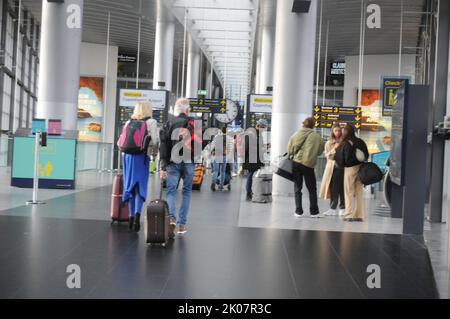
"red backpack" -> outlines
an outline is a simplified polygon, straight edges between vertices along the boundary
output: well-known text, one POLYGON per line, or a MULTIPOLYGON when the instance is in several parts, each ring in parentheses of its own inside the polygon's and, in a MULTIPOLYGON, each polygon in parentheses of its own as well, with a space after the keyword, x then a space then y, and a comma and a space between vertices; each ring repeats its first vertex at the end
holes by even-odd
POLYGON ((129 120, 124 126, 121 134, 117 143, 118 146, 121 151, 128 154, 137 154, 146 153, 148 147, 151 139, 150 135, 148 134, 147 125, 145 121, 141 120, 129 120))

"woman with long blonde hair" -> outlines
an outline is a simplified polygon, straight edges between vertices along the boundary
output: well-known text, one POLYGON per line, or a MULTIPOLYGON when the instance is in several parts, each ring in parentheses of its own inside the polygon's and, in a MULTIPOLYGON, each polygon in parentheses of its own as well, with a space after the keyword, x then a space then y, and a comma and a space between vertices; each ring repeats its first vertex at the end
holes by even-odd
POLYGON ((128 202, 130 214, 129 223, 129 229, 138 232, 140 229, 140 217, 143 204, 146 200, 147 193, 150 161, 150 156, 157 157, 159 140, 157 124, 156 120, 152 119, 152 104, 149 102, 141 102, 136 103, 130 122, 129 120, 126 125, 133 121, 142 121, 146 123, 147 130, 150 140, 148 148, 139 153, 135 154, 123 153, 123 175, 124 179, 123 202, 128 202))
POLYGON ((339 146, 342 138, 342 131, 339 124, 333 124, 330 137, 326 144, 324 153, 327 159, 327 162, 323 177, 319 196, 324 199, 330 199, 330 209, 323 214, 328 216, 337 215, 342 216, 345 210, 344 189, 344 168, 337 165, 334 159, 337 147, 339 146), (339 204, 339 214, 337 211, 338 202, 339 204))

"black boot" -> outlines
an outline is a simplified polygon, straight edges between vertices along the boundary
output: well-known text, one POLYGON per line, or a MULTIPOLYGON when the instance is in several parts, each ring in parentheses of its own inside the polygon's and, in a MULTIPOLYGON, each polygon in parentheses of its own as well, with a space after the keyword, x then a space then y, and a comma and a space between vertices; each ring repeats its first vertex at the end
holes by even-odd
POLYGON ((251 192, 247 192, 246 199, 247 201, 251 201, 252 199, 252 193, 251 192))
POLYGON ((134 224, 134 217, 130 216, 129 219, 129 223, 128 227, 129 225, 129 227, 130 232, 133 228, 134 224))
POLYGON ((134 230, 135 232, 139 232, 140 230, 140 214, 136 214, 134 224, 134 230))

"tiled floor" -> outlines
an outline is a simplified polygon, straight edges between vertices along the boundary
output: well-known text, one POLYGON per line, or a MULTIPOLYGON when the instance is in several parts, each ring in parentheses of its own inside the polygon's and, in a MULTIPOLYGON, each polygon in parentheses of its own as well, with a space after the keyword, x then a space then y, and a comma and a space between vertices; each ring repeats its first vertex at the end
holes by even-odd
MULTIPOLYGON (((243 193, 241 201, 239 220, 239 226, 244 227, 274 228, 287 229, 321 230, 326 231, 337 231, 367 233, 394 234, 402 234, 402 220, 378 215, 372 212, 381 204, 381 200, 365 199, 367 212, 365 221, 356 223, 343 222, 341 217, 335 216, 327 216, 323 218, 317 219, 308 218, 307 209, 305 212, 305 217, 299 218, 295 218, 293 213, 295 211, 294 198, 273 196, 273 203, 265 204, 257 204, 250 202, 245 202, 243 193)), ((321 213, 329 209, 329 205, 327 201, 323 200, 319 200, 319 206, 321 213)), ((307 198, 304 198, 304 209, 310 206, 307 198)))
MULTIPOLYGON (((241 202, 241 180, 235 179, 232 192, 211 192, 205 183, 201 192, 194 192, 189 221, 189 231, 185 237, 178 238, 166 248, 148 247, 144 241, 144 232, 137 234, 127 232, 126 225, 109 225, 109 214, 111 186, 89 188, 47 200, 47 204, 35 207, 20 206, 0 211, 0 297, 13 298, 175 298, 376 298, 380 297, 417 298, 435 298, 437 294, 426 247, 417 238, 390 234, 366 234, 351 232, 320 231, 248 227, 240 227, 243 214, 257 214, 257 209, 249 211, 253 205, 241 202), (66 267, 71 264, 79 264, 82 272, 82 289, 68 289, 66 267), (370 263, 381 266, 381 289, 368 289, 366 282, 368 276, 367 267, 370 263)), ((157 193, 156 179, 152 177, 150 199, 157 193)), ((18 190, 13 190, 11 196, 16 196, 18 190)), ((326 218, 317 223, 328 223, 326 218)), ((330 218, 329 223, 337 222, 330 218)))
MULTIPOLYGON (((38 193, 38 198, 44 201, 66 195, 111 184, 111 173, 99 173, 96 171, 85 171, 81 172, 78 172, 76 176, 76 190, 58 190, 40 189, 38 193)), ((11 208, 25 205, 26 201, 32 199, 32 189, 10 187, 10 168, 0 167, 0 211, 11 208)))

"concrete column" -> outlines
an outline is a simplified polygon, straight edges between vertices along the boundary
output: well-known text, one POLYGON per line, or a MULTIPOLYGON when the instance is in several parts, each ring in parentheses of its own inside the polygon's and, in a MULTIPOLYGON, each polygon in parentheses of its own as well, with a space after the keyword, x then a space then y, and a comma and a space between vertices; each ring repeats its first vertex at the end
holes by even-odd
MULTIPOLYGON (((436 47, 434 63, 433 85, 434 85, 432 119, 434 128, 440 122, 442 122, 446 113, 447 101, 448 68, 449 64, 449 48, 450 20, 449 16, 450 8, 450 1, 439 1, 439 23, 436 35, 436 47)), ((431 149, 431 175, 429 217, 431 222, 442 222, 443 218, 443 214, 442 207, 444 199, 443 194, 444 182, 443 178, 444 174, 445 142, 441 137, 433 137, 431 149)))
POLYGON ((258 55, 256 58, 256 64, 255 81, 255 92, 256 94, 260 94, 259 90, 260 86, 261 72, 261 55, 258 55))
POLYGON ((267 87, 273 86, 274 66, 275 42, 275 33, 276 11, 276 2, 272 0, 263 0, 262 14, 261 43, 261 61, 259 79, 259 86, 257 89, 257 93, 262 94, 267 94, 272 93, 267 91, 267 87))
MULTIPOLYGON (((444 169, 443 194, 442 217, 442 221, 447 223, 450 219, 450 140, 445 141, 444 169)), ((448 56, 447 81, 446 86, 447 84, 446 111, 446 116, 450 116, 450 63, 450 47, 448 52, 448 56)), ((447 22, 450 16, 450 7, 447 3, 447 22)), ((450 30, 447 34, 447 38, 450 38, 450 30)), ((450 233, 449 235, 449 244, 450 242, 450 233)))
POLYGON ((186 89, 186 97, 191 98, 197 97, 198 85, 199 81, 200 59, 200 53, 201 55, 200 49, 190 35, 188 37, 188 51, 187 66, 186 89))
POLYGON ((44 118, 61 119, 63 129, 72 130, 77 130, 77 113, 78 95, 80 71, 80 50, 82 31, 83 0, 67 0, 63 3, 51 3, 47 1, 42 1, 41 43, 40 48, 38 103, 36 112, 37 118, 44 118))
POLYGON ((208 98, 212 98, 213 91, 212 93, 213 88, 212 84, 213 70, 212 65, 209 63, 207 63, 207 67, 205 69, 205 73, 204 77, 205 79, 204 83, 205 83, 202 89, 206 89, 208 92, 207 98, 208 96, 208 98))
MULTIPOLYGON (((292 1, 277 1, 276 36, 274 70, 274 84, 271 141, 272 149, 271 157, 273 158, 286 153, 288 140, 301 126, 302 121, 312 113, 315 52, 316 20, 317 2, 312 0, 309 12, 297 14, 291 12, 292 6, 292 1)), ((293 184, 274 174, 273 183, 273 195, 293 195, 293 184)))
POLYGON ((255 70, 254 89, 255 94, 259 94, 260 83, 261 75, 261 53, 262 55, 261 49, 262 25, 262 21, 263 17, 260 17, 257 28, 256 33, 255 48, 256 52, 255 57, 255 70))
POLYGON ((158 0, 157 5, 156 33, 155 40, 154 66, 153 81, 153 89, 164 89, 170 91, 172 90, 173 58, 174 50, 175 24, 175 18, 169 10, 163 3, 163 0, 158 0), (164 82, 165 86, 159 86, 157 82, 164 82))

